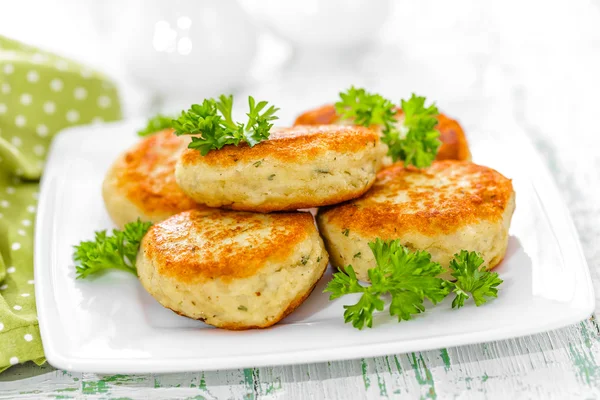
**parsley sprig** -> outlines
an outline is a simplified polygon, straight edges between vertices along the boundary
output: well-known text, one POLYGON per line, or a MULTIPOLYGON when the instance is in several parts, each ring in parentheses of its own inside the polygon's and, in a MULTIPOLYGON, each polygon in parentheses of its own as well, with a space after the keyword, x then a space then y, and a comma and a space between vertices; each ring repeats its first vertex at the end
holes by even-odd
POLYGON ((397 316, 399 320, 410 320, 411 315, 420 313, 425 310, 423 303, 426 298, 435 304, 440 301, 448 294, 449 290, 444 284, 443 280, 437 277, 443 270, 439 264, 432 262, 430 254, 424 251, 416 252, 411 252, 397 241, 385 242, 378 239, 369 245, 375 257, 376 267, 368 271, 370 286, 361 286, 351 265, 334 275, 334 277, 325 290, 331 293, 330 299, 334 299, 350 293, 362 293, 360 300, 356 305, 345 306, 344 322, 351 322, 355 328, 362 329, 365 325, 372 328, 372 317, 374 310, 383 311, 385 302, 379 297, 387 293, 391 294, 390 315, 397 316))
POLYGON ((76 263, 76 275, 77 279, 82 279, 107 269, 116 269, 132 273, 136 276, 136 267, 135 262, 141 241, 152 224, 149 222, 141 222, 139 219, 135 222, 129 223, 125 225, 123 230, 114 229, 111 234, 107 234, 106 230, 95 232, 95 239, 91 241, 83 241, 75 247, 73 258, 76 263))
POLYGON ((436 105, 425 106, 426 98, 413 94, 409 100, 401 100, 401 107, 404 112, 404 122, 399 126, 396 119, 396 105, 378 94, 370 93, 364 89, 352 87, 345 92, 340 93, 340 100, 335 104, 336 110, 341 119, 351 120, 356 124, 369 127, 376 125, 381 126, 382 132, 382 141, 387 144, 389 149, 388 153, 394 161, 402 161, 407 165, 413 165, 419 168, 427 167, 434 161, 441 143, 439 139, 439 133, 435 128, 437 121, 436 117, 439 113, 436 105))
POLYGON ((384 131, 393 129, 396 122, 395 115, 396 114, 395 105, 389 100, 384 98, 380 95, 367 92, 365 89, 352 87, 345 92, 340 93, 340 100, 335 105, 336 111, 339 115, 341 119, 353 120, 355 124, 369 127, 373 125, 380 125, 384 127, 384 131))
POLYGON ((147 136, 165 129, 172 127, 172 117, 161 114, 158 114, 148 120, 146 127, 145 127, 137 132, 138 136, 147 136))
POLYGON ((206 99, 200 104, 193 104, 189 110, 183 111, 178 119, 172 120, 172 125, 177 135, 189 134, 193 136, 188 148, 199 150, 204 157, 212 150, 219 149, 226 145, 233 145, 238 146, 241 142, 245 142, 252 147, 258 143, 269 138, 270 130, 274 124, 270 123, 278 118, 275 114, 279 109, 274 106, 267 107, 268 103, 264 101, 256 102, 252 96, 248 97, 249 109, 247 123, 235 122, 232 117, 233 96, 222 95, 217 99, 206 99))
POLYGON ((484 261, 477 252, 469 252, 462 250, 451 262, 449 266, 452 272, 451 275, 457 280, 454 282, 447 282, 448 285, 456 295, 452 303, 452 308, 459 308, 463 306, 465 301, 470 298, 469 293, 471 294, 476 305, 479 306, 487 302, 487 297, 497 298, 498 286, 504 281, 499 278, 498 274, 483 270, 483 272, 480 268, 484 261))
POLYGON ((358 303, 351 305, 345 305, 344 320, 351 323, 355 328, 372 327, 374 311, 383 311, 386 306, 382 296, 390 294, 389 314, 397 317, 399 321, 411 319, 413 315, 425 312, 424 300, 428 300, 435 305, 441 301, 451 292, 456 294, 452 307, 460 308, 469 297, 469 292, 473 297, 476 305, 480 306, 487 301, 486 297, 497 297, 497 287, 502 281, 497 274, 479 269, 483 261, 476 252, 460 251, 450 265, 452 275, 457 279, 454 283, 437 277, 444 271, 439 263, 432 262, 430 254, 424 251, 411 252, 397 240, 385 241, 379 239, 369 244, 375 258, 376 266, 368 271, 370 286, 361 285, 351 264, 335 274, 324 291, 330 293, 331 300, 353 293, 362 293, 358 303))

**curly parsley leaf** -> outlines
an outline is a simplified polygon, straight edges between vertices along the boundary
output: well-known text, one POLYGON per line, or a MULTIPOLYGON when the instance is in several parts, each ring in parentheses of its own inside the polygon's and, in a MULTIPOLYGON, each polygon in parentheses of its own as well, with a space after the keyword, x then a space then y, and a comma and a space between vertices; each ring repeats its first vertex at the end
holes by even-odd
POLYGON ((263 111, 268 104, 266 101, 255 102, 254 98, 250 96, 248 100, 249 104, 249 113, 247 113, 248 118, 249 118, 244 131, 244 139, 251 147, 260 142, 269 138, 270 129, 274 125, 270 122, 279 119, 275 114, 279 109, 272 105, 263 112, 263 111))
POLYGON ((395 161, 402 160, 407 165, 413 165, 419 168, 423 168, 429 166, 435 159, 441 142, 439 139, 440 134, 435 128, 438 122, 436 117, 439 113, 437 107, 433 104, 425 108, 425 98, 413 94, 409 100, 401 100, 401 107, 404 112, 404 120, 402 126, 403 135, 399 134, 399 130, 388 132, 383 132, 384 135, 382 139, 389 147, 389 153, 395 161))
POLYGON ((273 106, 267 107, 268 103, 264 101, 256 102, 252 96, 248 97, 249 109, 247 123, 235 122, 232 117, 233 96, 220 95, 219 99, 205 99, 202 104, 193 104, 188 111, 183 111, 178 119, 171 121, 177 135, 189 134, 193 136, 188 148, 199 150, 204 157, 212 150, 217 150, 226 145, 233 145, 238 146, 241 142, 245 142, 252 147, 258 143, 269 138, 270 130, 274 124, 270 122, 279 118, 275 114, 279 109, 273 106))
POLYGON ((447 285, 456 295, 452 303, 452 308, 459 308, 463 306, 465 301, 472 296, 477 307, 486 303, 489 298, 496 298, 498 290, 497 287, 504 281, 498 277, 498 273, 481 270, 480 267, 484 261, 478 253, 461 250, 450 263, 449 267, 452 272, 451 275, 457 280, 454 282, 447 282, 447 285))
POLYGON ((352 87, 345 92, 340 93, 340 100, 335 105, 337 114, 343 119, 352 120, 355 124, 369 127, 375 125, 380 125, 391 130, 396 122, 395 116, 396 112, 395 106, 392 102, 378 94, 369 93, 365 89, 352 87))
POLYGON ((409 100, 401 100, 401 107, 404 112, 404 119, 402 123, 398 123, 396 116, 397 107, 389 100, 378 94, 370 93, 361 88, 352 87, 345 92, 340 92, 340 100, 335 105, 336 111, 341 119, 352 120, 355 124, 368 127, 380 125, 382 133, 382 142, 388 145, 388 153, 394 161, 402 161, 407 165, 413 165, 419 168, 427 167, 434 161, 441 143, 439 139, 439 133, 436 129, 438 111, 435 105, 425 106, 425 98, 413 94, 409 100))
POLYGON ((391 315, 398 317, 398 321, 411 319, 413 315, 424 311, 424 300, 428 299, 435 304, 443 299, 450 292, 443 280, 437 277, 442 271, 442 267, 437 263, 432 262, 429 253, 421 251, 411 252, 397 240, 391 241, 378 240, 369 244, 375 258, 376 266, 368 271, 371 286, 364 286, 359 283, 352 266, 348 266, 342 271, 335 273, 325 290, 330 293, 330 300, 352 293, 363 293, 357 304, 344 306, 345 310, 344 315, 345 322, 351 322, 355 328, 361 329, 365 326, 372 327, 373 314, 374 310, 383 311, 385 304, 381 297, 389 293, 392 299, 389 311, 391 315))
POLYGON ((457 295, 452 303, 452 308, 460 308, 472 296, 477 307, 487 302, 489 297, 497 297, 498 287, 502 282, 497 273, 479 270, 483 260, 478 253, 463 250, 450 262, 450 269, 456 281, 448 281, 437 277, 443 272, 443 268, 436 262, 432 262, 430 254, 425 251, 411 252, 397 240, 387 241, 377 240, 369 244, 375 258, 375 267, 368 270, 370 285, 360 283, 352 266, 348 266, 333 275, 324 292, 329 292, 331 300, 350 294, 361 294, 359 301, 352 305, 345 305, 344 319, 346 323, 350 322, 356 328, 372 327, 374 311, 384 311, 385 303, 382 297, 388 295, 392 298, 389 307, 389 314, 397 317, 398 321, 409 320, 415 315, 425 311, 424 299, 428 300, 435 305, 440 302, 450 293, 457 295))
POLYGON ((82 279, 106 269, 117 269, 129 272, 137 275, 135 262, 141 241, 152 224, 149 222, 141 222, 139 219, 135 222, 129 223, 125 225, 123 230, 114 229, 110 235, 105 230, 96 232, 94 241, 83 241, 78 245, 74 247, 73 259, 76 264, 76 275, 77 279, 82 279))
POLYGON ((157 115, 149 119, 146 126, 142 129, 137 132, 138 136, 147 136, 168 128, 172 128, 172 117, 166 116, 162 114, 157 114, 157 115))

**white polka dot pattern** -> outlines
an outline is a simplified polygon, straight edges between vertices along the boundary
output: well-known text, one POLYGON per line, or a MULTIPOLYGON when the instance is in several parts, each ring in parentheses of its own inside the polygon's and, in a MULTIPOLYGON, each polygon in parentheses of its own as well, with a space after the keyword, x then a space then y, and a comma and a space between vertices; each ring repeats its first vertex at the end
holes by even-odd
POLYGON ((65 61, 67 60, 60 59, 62 60, 58 60, 55 64, 56 68, 61 71, 64 71, 68 69, 68 63, 65 61))
POLYGON ((16 158, 0 158, 0 251, 9 253, 7 258, 2 253, 0 296, 0 349, 4 349, 9 338, 13 350, 8 354, 0 350, 0 370, 11 365, 43 357, 43 350, 36 322, 32 255, 35 212, 39 189, 35 181, 41 174, 51 140, 57 132, 72 125, 115 120, 120 118, 120 108, 115 86, 93 71, 76 63, 0 36, 0 138, 0 147, 9 146, 7 154, 18 153, 16 158))
POLYGON ((52 114, 56 111, 56 107, 55 103, 51 101, 44 102, 43 109, 46 114, 52 114))
POLYGON ((25 126, 26 122, 26 120, 25 116, 21 115, 17 115, 15 118, 15 124, 17 127, 21 127, 25 126))
POLYGON ((48 129, 46 125, 41 124, 37 126, 36 130, 37 134, 41 137, 46 137, 48 134, 48 129))
POLYGON ((18 136, 13 136, 11 139, 11 143, 16 147, 20 147, 22 144, 22 139, 18 136))
POLYGON ((79 113, 75 110, 69 110, 66 115, 67 122, 68 121, 72 123, 77 122, 79 119, 79 113))
POLYGON ((27 81, 31 83, 35 83, 39 81, 39 73, 37 72, 38 71, 32 70, 28 72, 27 77, 27 81))
POLYGON ((32 57, 32 62, 39 64, 44 62, 47 60, 47 56, 44 55, 40 53, 35 53, 32 57))
POLYGON ((50 87, 53 91, 58 92, 62 90, 63 88, 63 81, 57 78, 55 79, 53 79, 50 83, 50 87))
POLYGON ((82 100, 86 98, 87 96, 87 91, 85 88, 81 87, 77 87, 74 91, 74 95, 75 99, 80 100, 82 100))
POLYGON ((98 106, 101 108, 108 108, 111 104, 110 98, 106 96, 100 96, 98 99, 98 106))
POLYGON ((20 97, 20 103, 23 105, 30 105, 32 101, 32 95, 28 93, 23 93, 20 97))

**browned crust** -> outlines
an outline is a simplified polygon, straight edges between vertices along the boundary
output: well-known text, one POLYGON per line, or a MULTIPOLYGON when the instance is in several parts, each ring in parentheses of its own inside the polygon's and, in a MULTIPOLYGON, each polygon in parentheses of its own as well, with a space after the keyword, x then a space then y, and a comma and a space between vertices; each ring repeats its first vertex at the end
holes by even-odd
POLYGON ((181 164, 188 165, 203 164, 222 167, 232 166, 239 162, 255 162, 267 157, 272 157, 284 162, 299 162, 311 160, 328 151, 334 151, 342 153, 351 153, 360 151, 379 142, 379 134, 373 130, 364 127, 352 126, 322 125, 324 126, 297 126, 289 128, 274 128, 271 132, 269 140, 261 142, 253 147, 243 143, 238 146, 228 145, 217 151, 212 151, 203 157, 198 150, 186 149, 181 156, 181 164))
POLYGON ((327 104, 307 111, 298 116, 295 121, 294 125, 321 125, 332 124, 338 121, 339 117, 336 112, 334 104, 327 104))
POLYGON ((463 161, 467 160, 471 160, 471 155, 467 140, 464 132, 458 121, 450 118, 443 114, 437 115, 438 123, 436 127, 440 133, 440 140, 442 143, 438 151, 436 158, 438 160, 459 160, 463 161))
MULTIPOLYGON (((440 139, 442 143, 438 151, 436 159, 441 160, 451 159, 458 160, 470 160, 471 156, 467 140, 464 132, 458 121, 450 118, 443 114, 437 115, 438 123, 436 127, 440 132, 440 139)), ((334 124, 340 119, 336 113, 334 105, 329 104, 305 112, 296 118, 295 125, 313 125, 334 124)), ((398 115, 402 115, 402 110, 398 109, 398 115)))
POLYGON ((198 204, 184 193, 176 183, 174 173, 178 156, 187 143, 186 139, 175 136, 172 129, 168 129, 144 138, 130 149, 119 157, 112 167, 109 174, 113 174, 117 189, 121 191, 125 197, 146 214, 150 216, 171 215, 183 211, 195 208, 207 208, 198 204))
POLYGON ((268 213, 276 211, 292 211, 327 206, 337 204, 360 197, 368 191, 374 185, 375 179, 372 182, 364 187, 351 191, 348 189, 343 193, 334 194, 327 196, 327 198, 318 199, 313 196, 307 196, 303 197, 297 196, 293 203, 291 199, 285 202, 269 201, 259 205, 252 205, 241 203, 235 203, 221 206, 221 208, 230 210, 241 211, 268 213))
POLYGON ((157 267, 157 273, 181 282, 189 283, 199 282, 218 278, 226 282, 239 278, 244 278, 255 275, 269 261, 275 262, 289 258, 296 244, 304 240, 315 228, 312 214, 298 212, 292 213, 258 214, 219 210, 204 211, 190 210, 175 215, 151 227, 143 241, 143 248, 147 256, 157 267), (244 246, 221 244, 225 240, 244 234, 244 246), (268 236, 259 235, 260 229, 273 228, 268 236), (233 224, 228 228, 222 225, 225 218, 233 224))
POLYGON ((501 219, 513 193, 512 182, 493 169, 468 162, 451 160, 435 161, 428 169, 405 168, 401 163, 393 165, 379 172, 376 183, 365 196, 350 202, 320 210, 318 221, 326 219, 328 223, 360 234, 374 235, 383 239, 392 239, 402 232, 416 232, 429 236, 452 232, 463 226, 485 220, 492 222, 501 219), (401 191, 407 194, 409 201, 404 203, 395 202, 394 199, 401 191), (470 185, 466 188, 457 186, 457 181, 467 179, 470 185), (425 184, 421 182, 414 185, 410 182, 415 179, 426 178, 425 184), (445 180, 446 183, 433 189, 429 186, 445 180))

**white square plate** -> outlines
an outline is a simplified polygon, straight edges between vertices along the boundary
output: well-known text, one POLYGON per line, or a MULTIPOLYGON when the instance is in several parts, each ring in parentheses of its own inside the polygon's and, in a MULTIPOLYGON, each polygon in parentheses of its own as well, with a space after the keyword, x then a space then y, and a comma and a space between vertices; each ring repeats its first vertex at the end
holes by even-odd
POLYGON ((142 122, 131 121, 106 125, 74 128, 61 133, 53 142, 43 179, 36 226, 35 271, 37 306, 43 343, 48 361, 57 368, 104 373, 138 373, 204 370, 339 360, 429 349, 502 339, 554 329, 583 320, 594 311, 594 295, 588 269, 572 222, 555 186, 529 143, 521 138, 503 133, 502 142, 482 133, 469 136, 475 161, 495 168, 513 180, 517 196, 517 208, 513 220, 507 256, 497 270, 504 280, 498 299, 478 308, 471 304, 459 310, 451 310, 449 299, 412 320, 400 323, 384 313, 377 315, 374 328, 358 331, 343 321, 343 305, 355 300, 349 296, 330 302, 322 291, 331 276, 329 271, 306 302, 294 313, 270 329, 233 332, 212 328, 200 322, 187 319, 164 309, 147 294, 133 276, 117 271, 89 280, 76 280, 72 259, 73 245, 93 237, 94 231, 113 227, 104 208, 100 192, 104 173, 117 155, 137 140, 134 133, 142 122))

